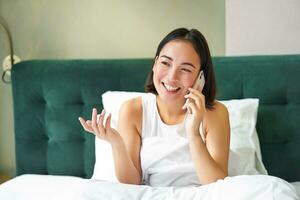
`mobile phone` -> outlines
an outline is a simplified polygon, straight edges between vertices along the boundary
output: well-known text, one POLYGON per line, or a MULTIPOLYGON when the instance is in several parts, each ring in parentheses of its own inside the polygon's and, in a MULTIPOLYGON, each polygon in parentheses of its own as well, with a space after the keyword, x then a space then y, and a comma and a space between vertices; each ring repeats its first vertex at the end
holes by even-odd
MULTIPOLYGON (((201 70, 193 86, 194 89, 200 89, 198 90, 202 92, 203 89, 205 84, 205 79, 203 70, 201 70)), ((188 108, 187 112, 188 110, 188 113, 192 113, 191 112, 188 108)), ((186 103, 189 102, 189 98, 188 100, 187 98, 186 103)))
POLYGON ((194 89, 198 89, 202 92, 203 89, 205 84, 205 79, 203 70, 201 70, 199 74, 193 87, 194 89))

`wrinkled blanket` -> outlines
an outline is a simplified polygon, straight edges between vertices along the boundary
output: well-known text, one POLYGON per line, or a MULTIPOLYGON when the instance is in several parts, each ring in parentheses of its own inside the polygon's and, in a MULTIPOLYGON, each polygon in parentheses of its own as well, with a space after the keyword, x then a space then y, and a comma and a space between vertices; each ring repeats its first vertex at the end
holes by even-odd
POLYGON ((270 199, 289 200, 295 200, 299 198, 294 187, 290 184, 282 179, 271 176, 263 175, 248 175, 228 177, 223 180, 219 180, 214 183, 202 186, 178 187, 154 187, 143 185, 131 185, 98 180, 78 178, 79 177, 63 176, 39 175, 22 175, 0 185, 0 200, 8 200, 12 199, 17 200, 57 200, 61 199, 66 200, 79 200, 83 199, 90 200, 103 199, 107 200, 111 199, 138 200, 179 199, 186 200, 191 199, 218 200, 222 199, 239 200, 266 200, 270 199))

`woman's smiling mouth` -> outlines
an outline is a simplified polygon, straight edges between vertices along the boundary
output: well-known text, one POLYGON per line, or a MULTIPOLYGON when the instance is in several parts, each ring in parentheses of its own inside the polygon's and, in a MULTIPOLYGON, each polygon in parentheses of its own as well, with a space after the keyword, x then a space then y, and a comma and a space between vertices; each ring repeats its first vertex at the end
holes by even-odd
POLYGON ((177 87, 169 85, 163 82, 162 83, 165 89, 169 92, 176 92, 181 89, 179 88, 181 87, 177 87))

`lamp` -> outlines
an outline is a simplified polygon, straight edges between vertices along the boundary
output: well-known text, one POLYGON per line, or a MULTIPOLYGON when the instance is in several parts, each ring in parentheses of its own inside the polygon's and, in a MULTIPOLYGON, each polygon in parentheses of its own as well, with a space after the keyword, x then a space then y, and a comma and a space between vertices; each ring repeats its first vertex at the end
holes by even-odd
MULTIPOLYGON (((8 26, 4 19, 0 16, 0 26, 3 27, 5 34, 6 32, 7 38, 9 42, 10 56, 9 54, 8 59, 10 59, 11 67, 12 67, 15 62, 17 57, 15 56, 14 55, 13 44, 11 34, 9 30, 8 26)), ((2 81, 5 83, 9 83, 12 81, 10 80, 6 80, 5 78, 7 74, 10 74, 11 70, 11 68, 6 68, 8 69, 4 69, 2 76, 2 81)))

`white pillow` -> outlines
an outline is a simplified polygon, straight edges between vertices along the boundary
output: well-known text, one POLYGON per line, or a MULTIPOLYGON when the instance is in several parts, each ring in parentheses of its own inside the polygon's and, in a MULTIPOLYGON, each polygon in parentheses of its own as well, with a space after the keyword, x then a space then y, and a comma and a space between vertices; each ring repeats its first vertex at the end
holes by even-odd
POLYGON ((261 152, 260 148, 259 141, 256 129, 257 113, 259 103, 259 99, 248 98, 247 99, 220 101, 222 103, 227 107, 229 114, 230 126, 230 130, 231 134, 230 141, 229 168, 228 168, 230 177, 231 176, 246 174, 268 174, 264 166, 262 161, 261 152))
MULTIPOLYGON (((257 111, 259 102, 259 99, 243 99, 239 100, 235 100, 219 101, 227 107, 229 113, 231 136, 230 143, 229 166, 229 175, 231 176, 247 174, 249 175, 254 174, 268 174, 262 162, 260 147, 258 138, 255 126, 256 126, 257 111)), ((94 168, 94 173, 91 179, 101 179, 116 182, 117 180, 114 169, 114 164, 110 144, 102 140, 95 137, 96 153, 95 151, 96 161, 94 168)), ((124 101, 140 96, 147 95, 147 93, 116 91, 108 91, 101 95, 103 106, 107 113, 112 113, 112 118, 111 127, 117 127, 117 123, 120 107, 124 101)))

